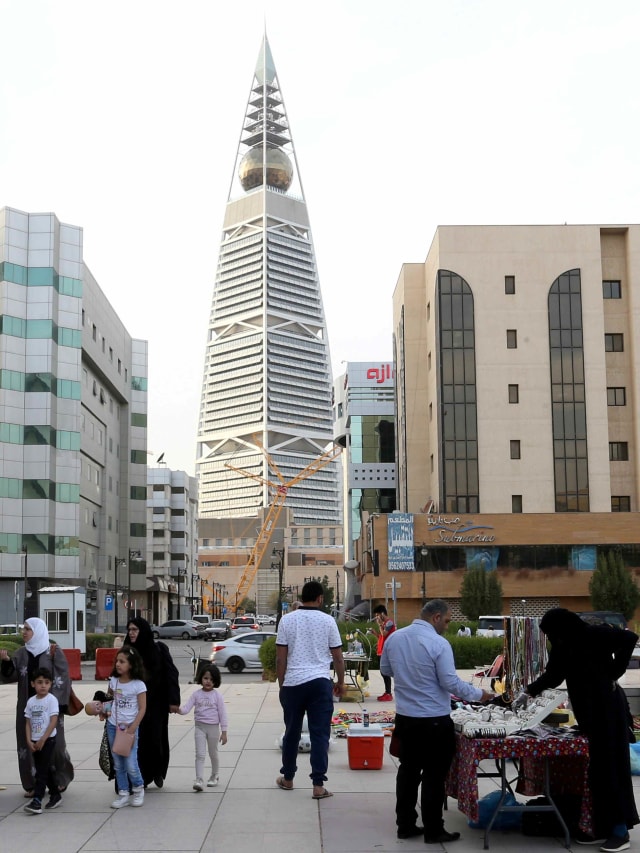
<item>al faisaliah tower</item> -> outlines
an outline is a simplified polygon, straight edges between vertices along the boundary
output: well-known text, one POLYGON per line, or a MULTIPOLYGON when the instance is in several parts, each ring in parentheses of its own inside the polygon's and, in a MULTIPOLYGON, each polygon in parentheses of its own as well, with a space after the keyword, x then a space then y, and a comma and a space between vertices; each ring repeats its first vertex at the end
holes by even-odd
MULTIPOLYGON (((332 397, 329 344, 308 213, 287 114, 268 40, 264 35, 245 112, 225 214, 208 329, 199 421, 196 468, 199 481, 199 518, 245 517, 255 515, 270 502, 266 484, 225 467, 227 462, 263 480, 274 480, 265 449, 287 482, 325 451, 333 436, 332 397)), ((286 500, 296 524, 335 525, 341 520, 337 462, 333 461, 291 488, 286 500)))

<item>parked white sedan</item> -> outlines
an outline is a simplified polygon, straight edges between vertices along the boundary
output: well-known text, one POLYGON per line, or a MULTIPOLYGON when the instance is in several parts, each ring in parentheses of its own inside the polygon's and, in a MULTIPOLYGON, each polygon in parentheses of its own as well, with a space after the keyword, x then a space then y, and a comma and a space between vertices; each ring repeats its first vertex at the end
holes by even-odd
POLYGON ((162 638, 174 638, 193 639, 204 638, 206 626, 192 620, 187 620, 175 619, 166 622, 159 626, 152 626, 152 634, 155 639, 162 638))
POLYGON ((259 649, 264 641, 275 636, 272 632, 251 631, 224 641, 214 641, 211 648, 210 661, 214 663, 219 667, 225 667, 232 673, 239 673, 245 669, 262 669, 262 664, 259 657, 259 649))

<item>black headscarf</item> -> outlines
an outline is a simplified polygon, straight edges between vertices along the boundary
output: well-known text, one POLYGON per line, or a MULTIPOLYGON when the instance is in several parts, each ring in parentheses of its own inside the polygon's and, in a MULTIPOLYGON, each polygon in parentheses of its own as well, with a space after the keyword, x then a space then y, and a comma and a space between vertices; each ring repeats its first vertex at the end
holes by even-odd
POLYGON ((131 646, 139 653, 143 661, 146 673, 152 678, 157 674, 161 664, 161 657, 154 638, 150 624, 144 619, 140 617, 133 617, 127 621, 127 634, 123 644, 125 646, 131 646), (137 638, 132 642, 128 632, 129 625, 135 625, 139 630, 137 638))
POLYGON ((580 643, 587 630, 587 625, 577 614, 564 608, 553 608, 546 612, 540 621, 540 629, 548 638, 552 645, 580 643))

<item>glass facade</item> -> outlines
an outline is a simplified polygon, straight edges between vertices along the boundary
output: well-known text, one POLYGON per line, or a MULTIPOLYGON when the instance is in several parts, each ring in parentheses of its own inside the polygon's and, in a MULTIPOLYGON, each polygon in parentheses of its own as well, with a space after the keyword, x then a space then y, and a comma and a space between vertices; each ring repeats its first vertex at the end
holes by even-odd
POLYGON ((441 396, 440 417, 442 472, 442 490, 446 512, 475 513, 480 512, 478 465, 474 306, 472 290, 463 278, 451 271, 439 270, 437 286, 438 308, 440 391, 441 396))
POLYGON ((555 501, 555 512, 589 512, 589 493, 585 389, 580 269, 574 269, 564 273, 555 280, 549 291, 548 306, 551 376, 551 393, 554 463, 555 501))

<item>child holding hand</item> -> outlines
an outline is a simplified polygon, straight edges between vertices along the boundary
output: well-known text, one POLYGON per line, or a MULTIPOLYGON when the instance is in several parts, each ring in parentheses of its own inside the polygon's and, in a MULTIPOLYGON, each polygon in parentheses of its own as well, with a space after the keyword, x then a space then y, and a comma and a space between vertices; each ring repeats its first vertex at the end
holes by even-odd
POLYGON ((211 775, 207 783, 208 788, 218 786, 219 776, 218 743, 226 744, 228 724, 226 709, 223 697, 217 690, 221 683, 221 676, 218 667, 212 664, 208 664, 201 669, 196 681, 201 685, 201 689, 193 693, 182 706, 173 708, 178 714, 185 715, 194 707, 195 769, 196 777, 193 784, 193 790, 200 793, 203 789, 204 764, 207 748, 211 764, 211 775))

